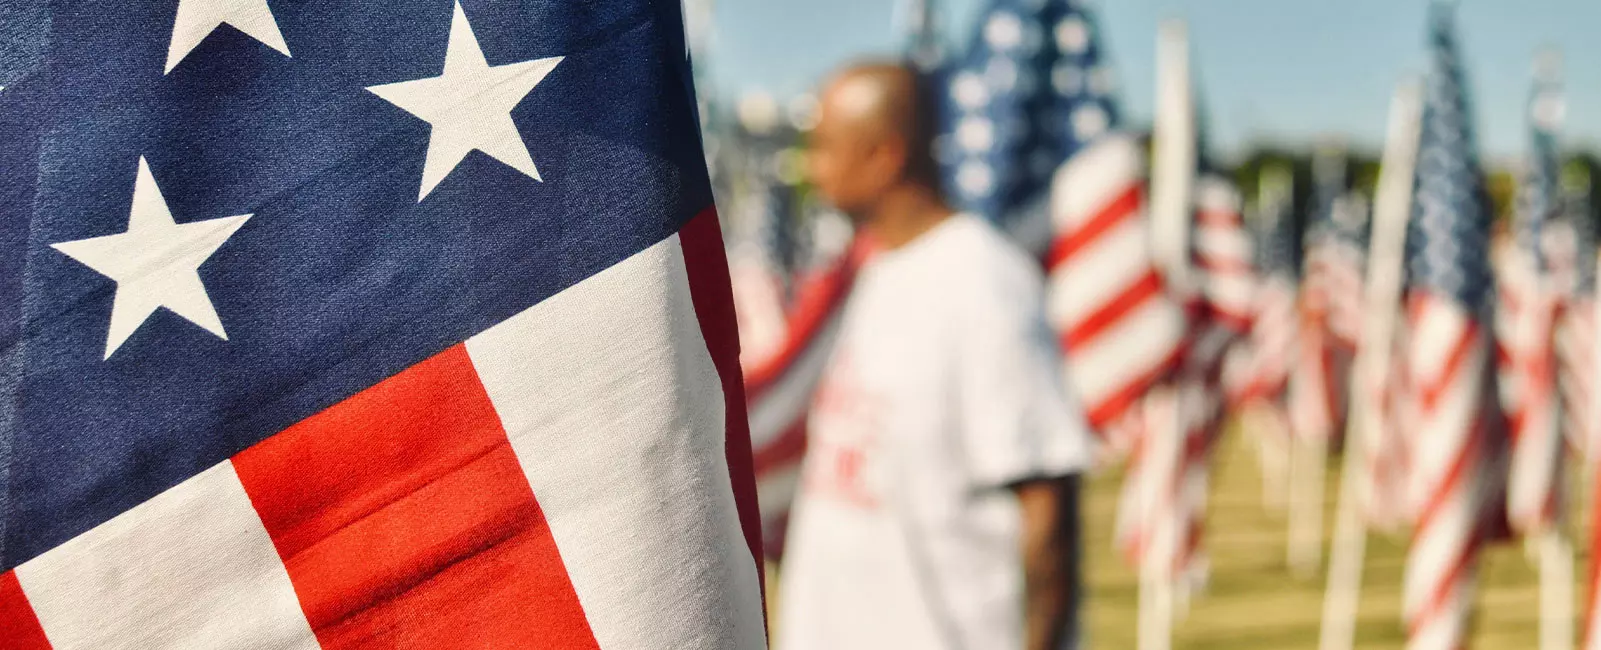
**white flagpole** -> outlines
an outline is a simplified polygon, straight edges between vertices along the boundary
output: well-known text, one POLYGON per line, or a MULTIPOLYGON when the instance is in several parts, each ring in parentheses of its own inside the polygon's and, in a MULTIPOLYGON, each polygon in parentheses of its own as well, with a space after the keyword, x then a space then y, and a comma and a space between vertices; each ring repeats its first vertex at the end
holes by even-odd
POLYGON ((1367 445, 1371 438, 1382 434, 1387 426, 1380 405, 1369 401, 1375 396, 1367 388, 1381 385, 1389 371, 1402 287, 1406 225, 1412 205, 1412 185, 1419 141, 1422 107, 1421 86, 1416 80, 1408 80, 1398 87, 1392 103, 1386 144, 1373 215, 1362 340, 1351 376, 1351 411, 1348 420, 1339 498, 1320 635, 1319 650, 1348 650, 1353 647, 1367 532, 1363 512, 1365 478, 1367 445))
POLYGON ((1197 173, 1197 137, 1192 83, 1189 66, 1189 49, 1186 24, 1181 20, 1172 19, 1164 22, 1159 28, 1157 50, 1157 84, 1156 111, 1153 127, 1153 153, 1151 187, 1152 246, 1156 260, 1173 289, 1182 294, 1193 291, 1190 246, 1194 180, 1197 173))
MULTIPOLYGON (((1156 113, 1153 126, 1153 153, 1151 181, 1151 243, 1155 260, 1172 290, 1186 296, 1192 289, 1189 244, 1193 204, 1191 198, 1197 166, 1196 131, 1189 65, 1189 49, 1186 25, 1180 20, 1166 20, 1159 28, 1157 46, 1157 66, 1156 113)), ((1157 535, 1148 532, 1146 554, 1140 563, 1140 603, 1138 643, 1139 650, 1168 650, 1171 646, 1175 604, 1173 558, 1152 543, 1157 535)), ((1187 430, 1183 399, 1177 399, 1165 422, 1153 423, 1145 435, 1172 436, 1171 444, 1180 445, 1187 430)), ((1148 510, 1150 522, 1162 521, 1161 527, 1177 532, 1182 509, 1177 507, 1175 494, 1164 500, 1172 505, 1167 513, 1148 510)))

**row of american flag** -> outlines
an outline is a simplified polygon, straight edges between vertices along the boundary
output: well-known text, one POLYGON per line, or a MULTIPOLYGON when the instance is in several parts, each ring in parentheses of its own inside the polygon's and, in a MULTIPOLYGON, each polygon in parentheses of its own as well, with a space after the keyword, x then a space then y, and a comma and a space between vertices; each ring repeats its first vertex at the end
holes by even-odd
MULTIPOLYGON (((1595 465, 1601 455, 1601 422, 1597 416, 1596 216, 1584 178, 1564 177, 1559 164, 1563 99, 1559 69, 1548 61, 1539 65, 1527 103, 1528 146, 1507 228, 1497 227, 1475 141, 1473 111, 1449 4, 1430 10, 1420 106, 1394 130, 1384 167, 1401 194, 1355 190, 1354 165, 1337 146, 1321 147, 1303 175, 1286 165, 1263 172, 1255 196, 1247 197, 1208 159, 1203 116, 1188 68, 1190 45, 1177 27, 1159 48, 1156 119, 1148 142, 1118 118, 1115 81, 1093 13, 1079 1, 992 0, 966 48, 947 56, 915 33, 907 49, 937 83, 944 127, 937 149, 948 195, 958 206, 998 222, 1039 258, 1049 278, 1049 310, 1063 349, 1063 369, 1102 444, 1104 463, 1125 468, 1115 543, 1144 576, 1183 595, 1206 579, 1203 533, 1210 456, 1228 423, 1237 422, 1269 452, 1294 448, 1345 449, 1353 503, 1366 530, 1411 532, 1402 617, 1410 648, 1459 648, 1469 640, 1479 553, 1489 543, 1564 531, 1566 470, 1595 465), (1383 289, 1386 274, 1399 278, 1398 292, 1383 289)), ((735 259, 736 294, 745 331, 769 333, 745 355, 756 473, 769 554, 781 553, 784 520, 805 442, 805 413, 856 269, 873 251, 856 241, 827 263, 796 274, 754 255, 735 259)), ((760 247, 794 218, 790 202, 775 204, 745 236, 760 247)), ((1585 620, 1587 647, 1601 647, 1601 608, 1589 607, 1585 620)))

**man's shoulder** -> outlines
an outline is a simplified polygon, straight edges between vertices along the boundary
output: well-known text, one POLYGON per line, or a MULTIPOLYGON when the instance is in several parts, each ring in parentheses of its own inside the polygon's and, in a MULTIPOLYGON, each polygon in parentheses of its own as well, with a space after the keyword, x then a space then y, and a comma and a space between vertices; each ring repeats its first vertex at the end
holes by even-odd
POLYGON ((1039 262, 1031 257, 1015 242, 989 222, 970 215, 955 215, 947 254, 952 265, 960 269, 965 277, 971 278, 978 288, 993 289, 995 285, 1014 285, 1022 289, 1034 289, 1042 286, 1042 271, 1039 262))

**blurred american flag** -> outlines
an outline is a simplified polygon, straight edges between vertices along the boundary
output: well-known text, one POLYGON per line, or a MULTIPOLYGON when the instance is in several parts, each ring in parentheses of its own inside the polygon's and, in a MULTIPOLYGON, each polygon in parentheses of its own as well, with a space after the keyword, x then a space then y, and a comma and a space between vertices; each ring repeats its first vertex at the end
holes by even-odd
POLYGON ((1499 473, 1504 467, 1504 445, 1492 371, 1494 342, 1490 327, 1494 283, 1488 258, 1491 216, 1472 128, 1450 5, 1433 5, 1429 38, 1431 65, 1426 87, 1414 206, 1407 241, 1407 365, 1413 389, 1409 397, 1416 417, 1412 433, 1409 493, 1417 517, 1403 584, 1403 605, 1411 649, 1463 647, 1471 611, 1480 548, 1486 539, 1488 515, 1499 500, 1499 473))
POLYGON ((1508 492, 1510 521, 1522 531, 1531 532, 1551 526, 1557 517, 1563 451, 1554 348, 1556 321, 1566 296, 1557 283, 1544 244, 1559 205, 1557 152, 1555 147, 1556 115, 1545 107, 1560 100, 1554 78, 1538 79, 1530 102, 1531 150, 1519 185, 1512 243, 1502 257, 1498 333, 1504 348, 1501 392, 1510 427, 1512 450, 1508 492))

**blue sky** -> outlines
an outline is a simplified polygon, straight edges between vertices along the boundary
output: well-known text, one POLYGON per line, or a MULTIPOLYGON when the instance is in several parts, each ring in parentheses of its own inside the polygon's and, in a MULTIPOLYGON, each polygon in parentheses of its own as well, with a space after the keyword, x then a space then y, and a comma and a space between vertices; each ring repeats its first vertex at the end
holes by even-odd
MULTIPOLYGON (((1398 79, 1423 69, 1426 0, 1099 0, 1094 2, 1119 78, 1124 108, 1136 122, 1146 122, 1151 111, 1155 30, 1160 21, 1171 16, 1188 18, 1201 91, 1211 119, 1210 130, 1225 154, 1254 142, 1309 143, 1333 136, 1376 151, 1382 139, 1389 97, 1398 79)), ((1482 146, 1493 159, 1519 154, 1525 142, 1523 112, 1534 54, 1545 45, 1564 53, 1568 101, 1566 143, 1601 153, 1601 3, 1594 0, 1463 0, 1458 10, 1460 36, 1475 99, 1482 146)), ((896 0, 716 0, 716 30, 708 70, 714 89, 731 95, 758 88, 785 97, 807 90, 832 68, 859 55, 894 53, 900 39, 891 23, 896 0)), ((984 0, 943 0, 949 41, 965 46, 973 19, 984 0)))

